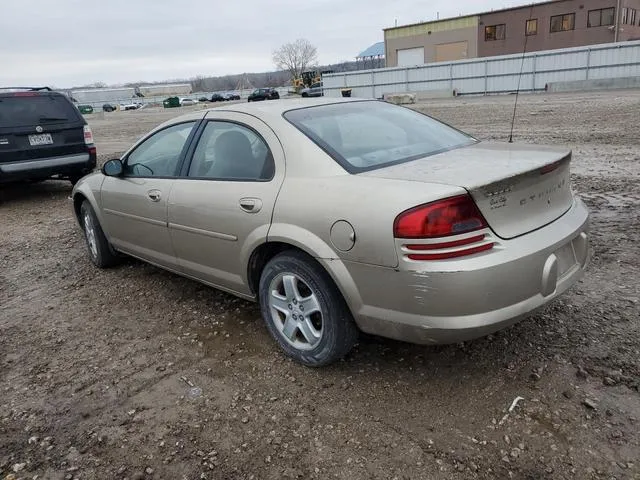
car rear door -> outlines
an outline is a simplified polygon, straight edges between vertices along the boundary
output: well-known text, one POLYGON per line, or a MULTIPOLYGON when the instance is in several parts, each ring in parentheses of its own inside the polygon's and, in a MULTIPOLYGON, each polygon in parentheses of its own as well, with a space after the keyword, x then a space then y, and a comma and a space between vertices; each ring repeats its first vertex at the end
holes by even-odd
POLYGON ((16 92, 8 94, 0 95, 0 163, 8 163, 79 154, 88 154, 83 129, 86 122, 73 104, 59 93, 53 92, 16 92))
POLYGON ((105 176, 101 191, 101 202, 105 229, 111 242, 118 250, 171 269, 176 269, 177 263, 167 226, 167 202, 182 160, 194 133, 196 121, 188 121, 165 128, 154 133, 139 144, 123 159, 125 174, 121 177, 105 176))
POLYGON ((181 270, 188 275, 225 290, 247 295, 251 294, 247 281, 247 265, 252 251, 266 240, 278 191, 284 178, 284 152, 274 132, 264 123, 251 115, 228 112, 210 112, 205 119, 205 125, 192 151, 190 161, 185 162, 181 178, 177 179, 170 194, 168 209, 168 226, 181 270))

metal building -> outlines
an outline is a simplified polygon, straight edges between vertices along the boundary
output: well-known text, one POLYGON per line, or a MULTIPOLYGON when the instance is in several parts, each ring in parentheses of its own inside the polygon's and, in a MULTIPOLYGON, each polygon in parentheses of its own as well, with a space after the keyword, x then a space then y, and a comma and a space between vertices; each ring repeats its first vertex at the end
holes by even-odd
POLYGON ((384 42, 377 42, 358 54, 356 58, 358 69, 375 68, 380 68, 384 67, 384 57, 385 53, 384 42))
POLYGON ((72 90, 71 97, 79 103, 82 104, 107 103, 116 103, 130 99, 135 97, 135 88, 98 88, 94 89, 72 90))
POLYGON ((192 93, 192 87, 190 83, 183 84, 169 84, 147 85, 137 87, 137 91, 145 97, 160 96, 168 96, 189 94, 192 93))
POLYGON ((526 44, 526 51, 541 51, 640 39, 640 0, 553 0, 483 13, 416 24, 388 28, 384 30, 386 67, 418 65, 433 62, 450 61, 510 54, 522 52, 526 44))

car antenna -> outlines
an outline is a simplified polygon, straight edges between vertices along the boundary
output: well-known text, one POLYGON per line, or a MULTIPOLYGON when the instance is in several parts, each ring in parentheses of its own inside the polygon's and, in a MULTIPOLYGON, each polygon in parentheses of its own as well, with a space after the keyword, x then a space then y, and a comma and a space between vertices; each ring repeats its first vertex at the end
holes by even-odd
MULTIPOLYGON (((527 27, 528 22, 532 19, 534 5, 532 2, 530 9, 529 15, 527 20, 525 23, 525 38, 524 45, 521 62, 520 73, 519 73, 515 99, 513 112, 509 138, 508 142, 513 144, 513 133, 518 102, 521 81, 523 70, 527 49, 528 36, 527 27)), ((535 85, 532 85, 532 89, 535 90, 535 85)), ((537 30, 537 24, 536 27, 537 30)))

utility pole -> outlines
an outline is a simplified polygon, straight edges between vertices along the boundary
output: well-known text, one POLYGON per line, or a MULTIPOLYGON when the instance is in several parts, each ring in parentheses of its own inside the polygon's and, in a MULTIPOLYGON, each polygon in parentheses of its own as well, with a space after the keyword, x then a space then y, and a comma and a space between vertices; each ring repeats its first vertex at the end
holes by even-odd
POLYGON ((619 40, 619 34, 621 18, 621 0, 617 0, 616 17, 615 26, 614 39, 614 43, 617 43, 619 40))

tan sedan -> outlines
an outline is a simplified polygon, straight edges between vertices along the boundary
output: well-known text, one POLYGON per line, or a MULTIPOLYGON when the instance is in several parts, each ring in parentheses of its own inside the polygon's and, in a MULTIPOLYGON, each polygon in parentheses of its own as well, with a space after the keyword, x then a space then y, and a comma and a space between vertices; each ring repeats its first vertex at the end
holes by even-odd
POLYGON ((160 125, 119 158, 78 182, 73 191, 74 210, 86 236, 90 258, 99 267, 113 266, 124 253, 249 300, 259 301, 266 326, 286 353, 305 365, 322 366, 343 357, 355 344, 358 330, 415 343, 446 343, 472 339, 510 325, 564 292, 580 278, 588 261, 588 210, 571 192, 569 170, 571 151, 561 148, 485 143, 413 110, 373 100, 324 99, 237 105, 191 113, 160 125))

